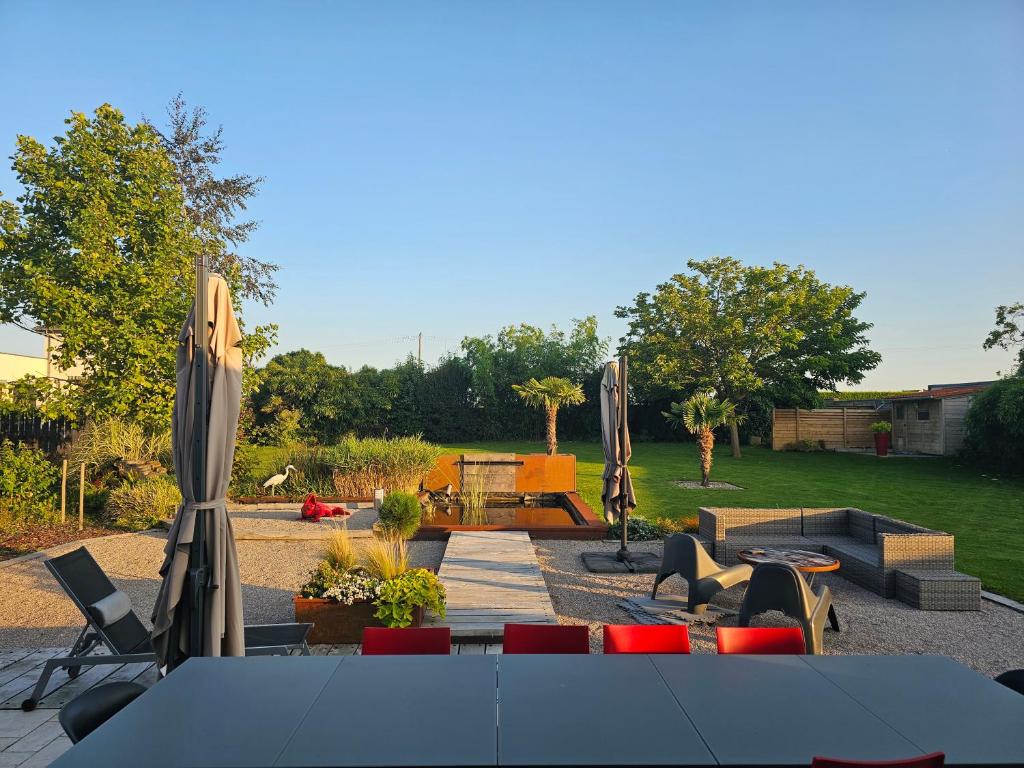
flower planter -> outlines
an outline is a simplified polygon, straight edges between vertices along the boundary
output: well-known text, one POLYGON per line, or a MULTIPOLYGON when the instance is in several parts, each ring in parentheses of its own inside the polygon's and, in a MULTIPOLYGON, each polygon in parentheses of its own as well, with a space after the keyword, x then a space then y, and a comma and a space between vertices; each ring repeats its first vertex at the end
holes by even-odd
MULTIPOLYGON (((365 627, 381 627, 386 626, 373 616, 378 608, 371 602, 359 602, 349 605, 323 598, 305 598, 297 596, 293 598, 296 622, 314 624, 306 640, 311 644, 356 644, 362 642, 362 632, 365 627)), ((414 610, 412 626, 421 626, 424 615, 424 609, 421 605, 414 610)))
POLYGON ((890 445, 890 433, 886 432, 876 432, 874 435, 874 440, 876 455, 882 457, 887 456, 890 445))

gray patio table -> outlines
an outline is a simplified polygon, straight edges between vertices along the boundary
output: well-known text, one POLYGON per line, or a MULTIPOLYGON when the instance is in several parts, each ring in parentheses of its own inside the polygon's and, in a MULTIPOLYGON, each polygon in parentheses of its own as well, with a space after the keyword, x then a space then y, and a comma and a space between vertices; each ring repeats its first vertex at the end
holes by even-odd
POLYGON ((808 765, 815 754, 858 759, 898 758, 935 750, 946 751, 951 766, 1024 766, 1024 698, 947 658, 922 656, 873 657, 694 656, 550 656, 262 657, 190 660, 53 763, 58 768, 81 766, 503 766, 808 765))

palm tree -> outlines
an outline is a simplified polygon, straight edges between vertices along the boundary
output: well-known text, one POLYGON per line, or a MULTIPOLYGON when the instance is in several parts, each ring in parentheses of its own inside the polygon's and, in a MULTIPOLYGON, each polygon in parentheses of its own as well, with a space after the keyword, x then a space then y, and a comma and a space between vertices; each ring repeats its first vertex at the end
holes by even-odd
POLYGON ((736 405, 727 399, 720 400, 709 394, 696 394, 682 403, 670 403, 670 412, 661 412, 672 427, 684 427, 697 438, 700 454, 703 487, 710 487, 710 473, 713 459, 714 429, 720 426, 739 424, 744 418, 736 414, 736 405))
POLYGON ((563 378, 550 376, 538 381, 535 377, 522 384, 515 384, 511 386, 528 405, 546 410, 547 455, 555 455, 557 448, 556 423, 558 409, 563 405, 580 405, 586 400, 581 386, 563 378))

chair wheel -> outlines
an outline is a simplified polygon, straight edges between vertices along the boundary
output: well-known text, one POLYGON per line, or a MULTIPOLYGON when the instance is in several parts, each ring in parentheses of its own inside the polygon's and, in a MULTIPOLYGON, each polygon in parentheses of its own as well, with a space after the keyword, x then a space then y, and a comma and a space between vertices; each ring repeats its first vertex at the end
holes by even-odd
POLYGON ((34 699, 29 698, 24 700, 21 704, 21 709, 26 712, 30 712, 36 709, 38 702, 34 699))
POLYGON ((80 674, 81 668, 80 666, 72 666, 67 668, 67 674, 70 679, 75 679, 80 674))

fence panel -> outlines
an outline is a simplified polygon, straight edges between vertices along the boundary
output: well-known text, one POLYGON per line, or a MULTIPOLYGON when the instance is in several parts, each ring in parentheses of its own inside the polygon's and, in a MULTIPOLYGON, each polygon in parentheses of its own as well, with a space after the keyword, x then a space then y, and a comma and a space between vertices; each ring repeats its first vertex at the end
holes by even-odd
POLYGON ((70 423, 65 419, 50 420, 38 416, 10 413, 0 415, 0 440, 8 439, 16 443, 23 443, 35 446, 49 453, 54 453, 62 445, 72 439, 73 432, 70 423))
POLYGON ((807 410, 801 409, 773 409, 772 449, 777 451, 804 440, 816 443, 823 442, 826 450, 870 448, 874 445, 870 424, 886 419, 889 414, 870 408, 844 407, 807 410))

